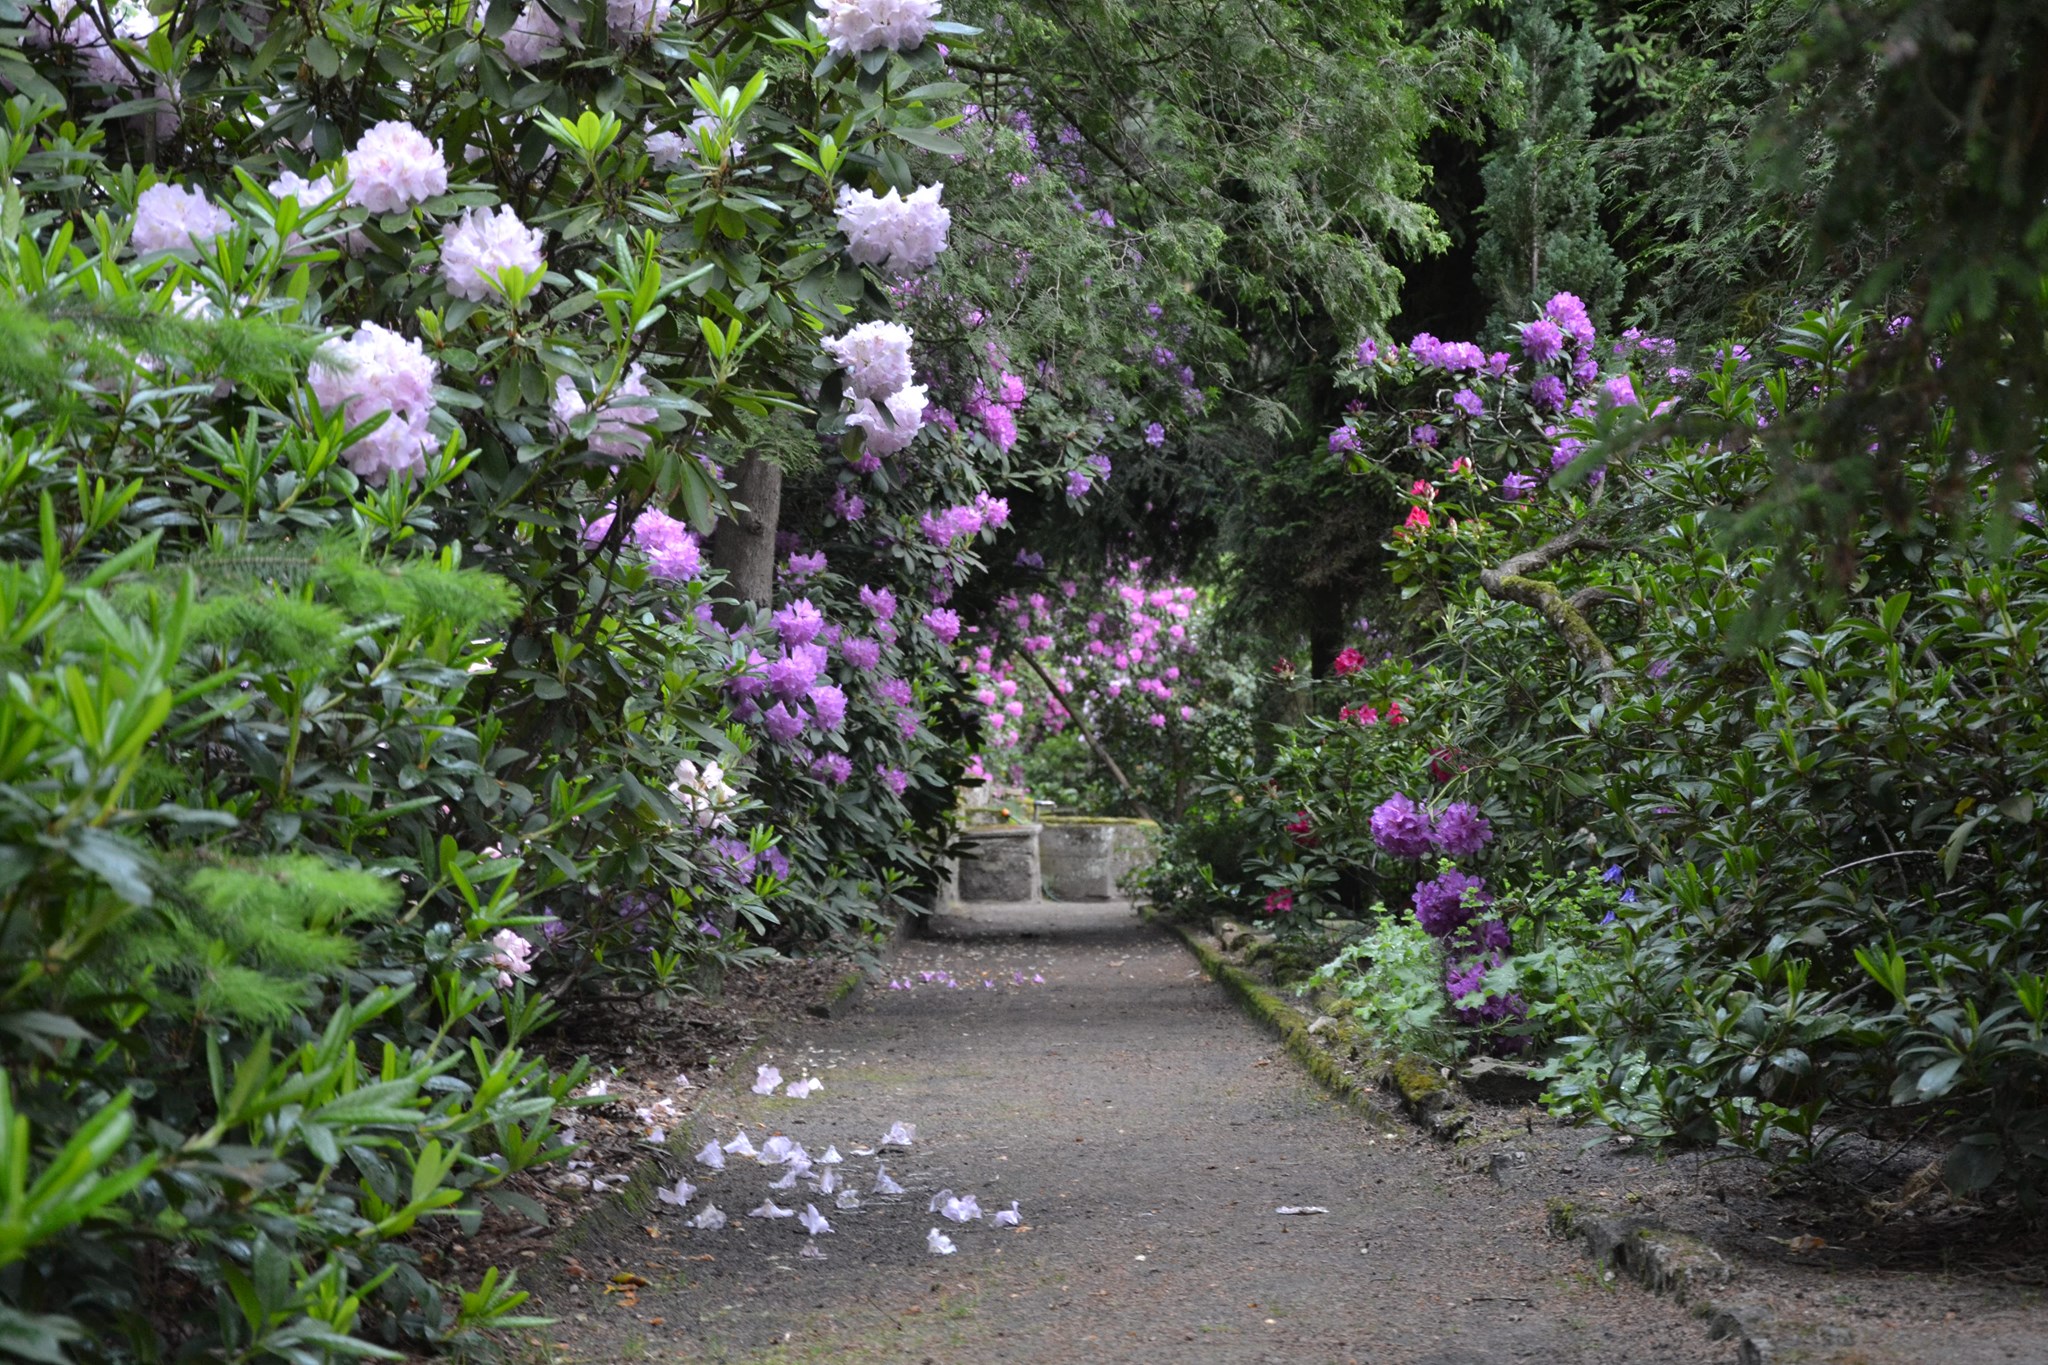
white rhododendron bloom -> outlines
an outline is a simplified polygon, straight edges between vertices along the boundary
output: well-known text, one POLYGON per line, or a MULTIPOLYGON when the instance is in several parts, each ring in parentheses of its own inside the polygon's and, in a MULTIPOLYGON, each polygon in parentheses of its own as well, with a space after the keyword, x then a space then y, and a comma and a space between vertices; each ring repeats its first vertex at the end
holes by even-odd
POLYGON ((196 241, 203 244, 233 229, 233 219, 223 210, 209 201, 202 191, 161 182, 143 191, 138 198, 130 241, 137 254, 191 249, 196 241))
POLYGON ((884 196, 842 185, 838 199, 838 226, 849 242, 848 255, 861 264, 874 266, 900 276, 926 271, 946 248, 951 214, 940 202, 943 184, 920 187, 906 198, 892 188, 884 196))
POLYGON ((293 199, 303 212, 309 212, 334 197, 340 187, 331 172, 316 179, 309 179, 288 169, 272 180, 266 188, 268 194, 275 200, 293 199))
POLYGON ((700 768, 694 761, 684 760, 677 765, 671 790, 700 828, 708 828, 720 819, 719 811, 737 800, 737 793, 725 780, 724 769, 715 761, 708 761, 700 768))
POLYGON ((526 227, 508 206, 494 211, 472 207, 447 232, 442 249, 441 272, 452 294, 477 301, 499 291, 497 273, 510 266, 535 274, 545 266, 541 251, 542 231, 526 227))
POLYGON ((657 170, 673 170, 682 166, 686 158, 688 144, 682 134, 674 131, 648 132, 645 141, 645 147, 651 167, 657 170))
MULTIPOLYGON (((619 386, 601 407, 602 416, 588 436, 589 448, 598 453, 618 458, 632 458, 644 453, 650 441, 648 433, 640 428, 657 420, 659 413, 652 405, 621 402, 625 398, 649 396, 643 364, 634 363, 619 386)), ((551 407, 557 430, 567 433, 571 423, 590 409, 571 377, 558 376, 551 407)))
POLYGON ((379 414, 390 414, 381 426, 345 451, 342 457, 359 476, 378 483, 391 473, 422 470, 432 437, 428 428, 436 366, 417 340, 409 340, 377 324, 365 323, 348 340, 325 345, 309 370, 308 383, 324 410, 342 409, 351 427, 368 421, 379 414))
POLYGON ((565 35, 572 40, 580 35, 580 27, 573 19, 565 27, 536 0, 530 0, 501 39, 507 60, 521 67, 530 66, 563 54, 567 47, 565 35))
POLYGON ((862 428, 866 433, 863 449, 867 453, 884 457, 897 453, 909 445, 922 427, 927 402, 925 385, 909 385, 888 396, 885 403, 887 414, 886 418, 874 401, 866 398, 857 399, 846 419, 848 426, 862 428))
POLYGON ((914 376, 910 350, 914 337, 909 329, 895 322, 871 321, 854 327, 838 338, 826 338, 820 345, 847 373, 850 392, 857 398, 882 400, 911 386, 914 376))
POLYGON ((530 941, 510 929, 500 929, 492 939, 494 950, 491 960, 500 970, 496 982, 501 989, 509 989, 513 985, 514 973, 529 974, 531 970, 530 959, 534 949, 530 941))
POLYGON ((346 155, 350 185, 348 202, 378 214, 403 210, 446 191, 448 183, 447 167, 441 151, 417 129, 401 121, 387 120, 374 125, 346 155))
POLYGON ((930 32, 942 6, 935 0, 819 0, 823 13, 817 18, 831 53, 856 55, 881 48, 901 53, 919 47, 930 32))
POLYGON ((674 0, 607 0, 606 10, 611 33, 614 37, 647 36, 659 31, 665 26, 674 7, 674 0))

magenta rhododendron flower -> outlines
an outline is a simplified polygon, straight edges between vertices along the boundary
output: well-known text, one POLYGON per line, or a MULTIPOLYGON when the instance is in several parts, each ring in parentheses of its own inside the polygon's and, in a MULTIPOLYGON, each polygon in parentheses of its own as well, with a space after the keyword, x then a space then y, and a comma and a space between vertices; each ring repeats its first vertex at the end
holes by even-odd
POLYGON ((886 588, 874 589, 864 585, 858 589, 859 600, 879 619, 884 620, 892 619, 897 609, 897 601, 893 592, 886 588))
POLYGON ((842 689, 830 684, 820 683, 810 689, 809 698, 815 722, 820 730, 829 732, 839 729, 844 722, 847 710, 847 699, 842 689))
POLYGON ((771 739, 779 743, 787 743, 796 739, 806 726, 806 717, 801 704, 792 709, 779 700, 762 714, 762 721, 771 739))
POLYGON ((1548 363, 1563 353, 1565 342, 1564 333, 1555 322, 1546 317, 1522 324, 1519 328, 1524 351, 1531 361, 1538 364, 1548 363))
POLYGON ((806 645, 816 639, 825 626, 825 619, 816 606, 807 599, 798 599, 773 612, 772 620, 779 637, 788 646, 806 645))
POLYGON ((1601 397, 1607 405, 1616 407, 1639 406, 1638 400, 1629 375, 1618 375, 1605 380, 1601 387, 1601 397))
POLYGON ((922 616, 922 621, 942 643, 950 645, 956 641, 962 629, 962 622, 957 613, 949 609, 936 608, 922 616))
POLYGON ((1345 647, 1332 661, 1332 673, 1338 677, 1344 677, 1356 672, 1364 666, 1365 660, 1361 651, 1354 647, 1345 647))
POLYGON ((1576 296, 1568 292, 1560 292, 1552 297, 1545 305, 1542 311, 1544 319, 1552 323, 1570 338, 1575 348, 1583 352, 1593 345, 1595 332, 1584 303, 1576 296))

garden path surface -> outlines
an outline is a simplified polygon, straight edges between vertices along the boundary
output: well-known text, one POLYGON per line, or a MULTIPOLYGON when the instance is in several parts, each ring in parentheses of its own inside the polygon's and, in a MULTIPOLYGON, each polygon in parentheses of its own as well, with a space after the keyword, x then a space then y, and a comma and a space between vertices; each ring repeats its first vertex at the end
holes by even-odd
POLYGON ((1185 951, 1118 904, 939 922, 936 937, 907 942, 891 968, 911 989, 878 989, 847 1019, 794 1028, 756 1059, 824 1078, 823 1092, 803 1101, 753 1096, 737 1076, 709 1092, 663 1165, 702 1184, 688 1214, 714 1201, 733 1221, 718 1232, 689 1228, 681 1211, 654 1201, 593 1216, 568 1249, 573 1270, 538 1277, 539 1310, 557 1315, 558 1359, 766 1362, 1428 1362, 1728 1362, 1734 1353, 1671 1301, 1598 1276, 1573 1248, 1545 1239, 1542 1209, 1453 1166, 1445 1152, 1393 1119, 1366 1117, 1329 1099, 1200 972, 1185 951), (804 1191, 775 1196, 785 1206, 815 1200, 833 1223, 811 1260, 796 1222, 746 1219, 778 1172, 735 1157, 723 1173, 707 1173, 686 1155, 712 1134, 727 1140, 743 1125, 755 1141, 785 1132, 815 1155, 836 1144, 864 1205, 849 1211, 804 1191), (927 1204, 940 1188, 977 1195, 985 1211, 1021 1203, 1022 1228, 947 1224, 927 1204), (915 1146, 879 1153, 906 1195, 870 1197, 877 1156, 863 1154, 897 1121, 917 1125, 915 1146), (927 1252, 933 1226, 952 1235, 957 1255, 927 1252), (645 1282, 622 1294, 604 1282, 622 1270, 645 1282), (1326 1215, 1279 1216, 1277 1206, 1323 1205, 1326 1215))

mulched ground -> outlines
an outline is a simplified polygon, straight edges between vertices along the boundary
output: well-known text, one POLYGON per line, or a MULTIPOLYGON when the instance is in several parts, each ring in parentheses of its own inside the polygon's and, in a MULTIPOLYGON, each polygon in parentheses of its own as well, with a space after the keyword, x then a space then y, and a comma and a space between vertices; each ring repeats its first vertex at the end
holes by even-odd
POLYGON ((488 1210, 479 1229, 467 1234, 447 1220, 424 1223, 413 1239, 426 1270, 472 1284, 486 1266, 508 1267, 526 1278, 541 1258, 560 1245, 585 1215, 602 1208, 662 1149, 649 1141, 655 1130, 672 1131, 755 1049, 766 1032, 824 1007, 856 965, 847 957, 829 955, 773 962, 731 977, 720 997, 665 1003, 627 1003, 580 1011, 533 1044, 561 1072, 583 1057, 593 1064, 585 1091, 602 1084, 604 1093, 575 1110, 574 1140, 585 1148, 572 1163, 514 1175, 504 1183, 512 1199, 488 1210))
MULTIPOLYGON (((764 1040, 734 1074, 693 1076, 690 1118, 669 1127, 661 1179, 685 1176, 703 1188, 681 1209, 629 1190, 583 1198, 594 1210, 553 1255, 528 1259, 539 1310, 559 1318, 536 1349, 561 1361, 1021 1361, 1552 1362, 1727 1362, 1734 1353, 1672 1302, 1597 1274, 1575 1248, 1546 1237, 1543 1200, 1463 1168, 1457 1155, 1400 1123, 1366 1117, 1331 1100, 1228 1002, 1177 943, 1123 913, 1069 914, 1057 933, 1031 937, 967 929, 958 937, 909 942, 889 967, 909 989, 874 989, 866 1007, 839 1022, 799 1023, 764 1040), (755 1143, 782 1132, 817 1155, 833 1144, 847 1160, 834 1169, 862 1195, 855 1210, 801 1188, 775 1197, 785 1206, 818 1203, 834 1230, 812 1239, 788 1221, 747 1219, 779 1172, 739 1158, 712 1174, 690 1159, 708 1136, 730 1139, 743 1126, 755 1143), (1023 1226, 950 1225, 928 1209, 938 1191, 973 1194, 987 1212, 1018 1202, 1023 1226), (755 1097, 746 1086, 758 1061, 824 1080, 822 1092, 806 1100, 755 1097), (894 1122, 918 1125, 913 1147, 879 1154, 906 1194, 872 1196, 876 1142, 894 1122), (687 1225, 710 1201, 733 1218, 722 1231, 687 1225), (926 1241, 935 1226, 953 1238, 956 1255, 932 1255, 926 1241), (1321 1206, 1326 1214, 1278 1215, 1281 1206, 1321 1206)), ((676 1057, 636 1078, 651 1087, 676 1057)))

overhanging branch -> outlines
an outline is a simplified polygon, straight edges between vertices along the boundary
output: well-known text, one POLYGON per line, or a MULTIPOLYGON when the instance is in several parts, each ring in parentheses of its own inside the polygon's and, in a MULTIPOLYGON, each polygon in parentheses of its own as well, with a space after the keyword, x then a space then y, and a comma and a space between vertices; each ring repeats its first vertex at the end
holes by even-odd
POLYGON ((1587 619, 1587 612, 1604 601, 1634 600, 1632 596, 1615 588, 1587 588, 1568 596, 1555 584, 1533 576, 1579 549, 1608 549, 1608 543, 1588 534, 1582 526, 1574 526, 1537 548, 1513 556, 1498 566, 1480 571, 1482 590, 1496 600, 1524 605, 1536 611, 1556 631, 1580 665, 1596 676, 1601 700, 1611 706, 1618 697, 1613 679, 1618 665, 1609 647, 1587 619))

